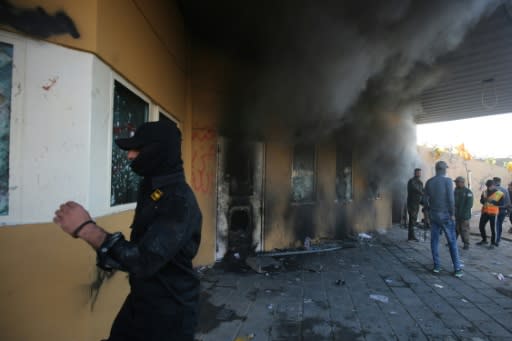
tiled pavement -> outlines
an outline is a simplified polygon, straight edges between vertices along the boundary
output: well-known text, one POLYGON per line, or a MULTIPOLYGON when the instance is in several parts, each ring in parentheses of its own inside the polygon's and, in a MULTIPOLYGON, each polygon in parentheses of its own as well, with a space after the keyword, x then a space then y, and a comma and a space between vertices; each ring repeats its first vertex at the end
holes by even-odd
POLYGON ((443 242, 439 247, 445 270, 436 276, 430 272, 432 265, 428 236, 422 232, 417 233, 426 240, 417 243, 405 241, 406 231, 395 226, 385 234, 376 234, 371 240, 358 243, 356 247, 326 253, 281 257, 286 269, 265 274, 226 272, 216 268, 203 273, 202 283, 203 287, 199 333, 195 337, 199 340, 230 341, 235 339, 244 340, 343 340, 512 340, 512 243, 504 240, 497 249, 491 250, 473 245, 480 238, 472 236, 472 245, 469 251, 461 250, 461 257, 465 265, 465 276, 461 279, 454 278, 448 251, 443 242), (380 295, 383 302, 370 298, 370 295, 380 295), (506 279, 499 281, 497 273, 502 273, 506 279))

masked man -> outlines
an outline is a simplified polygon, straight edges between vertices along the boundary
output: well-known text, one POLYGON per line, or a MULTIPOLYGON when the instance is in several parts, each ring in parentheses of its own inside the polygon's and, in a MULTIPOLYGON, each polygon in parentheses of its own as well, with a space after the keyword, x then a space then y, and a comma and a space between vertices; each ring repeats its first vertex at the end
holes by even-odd
POLYGON ((98 266, 107 270, 120 270, 129 273, 130 292, 112 325, 109 341, 137 341, 162 340, 193 341, 198 316, 199 280, 191 265, 199 247, 202 217, 193 192, 185 181, 181 156, 181 134, 174 122, 165 121, 143 123, 131 138, 119 139, 115 141, 120 148, 128 151, 131 169, 143 178, 140 186, 130 240, 126 240, 120 232, 110 234, 96 224, 82 206, 74 202, 64 203, 55 213, 54 222, 73 237, 83 239, 97 251, 98 266))

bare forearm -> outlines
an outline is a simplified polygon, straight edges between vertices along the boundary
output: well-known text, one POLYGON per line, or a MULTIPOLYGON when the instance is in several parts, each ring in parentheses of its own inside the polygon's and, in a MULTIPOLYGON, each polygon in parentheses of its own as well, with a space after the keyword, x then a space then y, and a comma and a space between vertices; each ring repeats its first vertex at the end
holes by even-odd
POLYGON ((102 245, 105 240, 107 236, 107 232, 96 224, 91 223, 87 225, 79 232, 78 237, 82 239, 88 243, 93 249, 97 250, 102 245))

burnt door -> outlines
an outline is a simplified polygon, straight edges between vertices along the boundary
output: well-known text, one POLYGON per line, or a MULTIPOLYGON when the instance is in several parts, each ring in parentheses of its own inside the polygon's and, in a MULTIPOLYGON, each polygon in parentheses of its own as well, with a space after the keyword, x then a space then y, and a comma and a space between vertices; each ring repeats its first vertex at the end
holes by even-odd
POLYGON ((217 216, 216 259, 220 260, 228 253, 243 258, 252 253, 263 250, 262 226, 263 222, 263 182, 264 160, 264 144, 260 142, 248 141, 242 141, 220 137, 218 149, 217 194, 217 216))

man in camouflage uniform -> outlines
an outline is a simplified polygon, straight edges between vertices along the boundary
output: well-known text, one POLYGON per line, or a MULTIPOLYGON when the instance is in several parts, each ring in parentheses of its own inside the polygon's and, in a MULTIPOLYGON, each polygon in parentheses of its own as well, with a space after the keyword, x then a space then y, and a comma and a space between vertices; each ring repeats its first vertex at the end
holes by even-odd
POLYGON ((461 176, 459 176, 454 180, 456 187, 454 191, 455 209, 456 233, 456 240, 460 234, 462 240, 464 244, 463 249, 465 250, 469 249, 469 234, 471 214, 473 203, 473 193, 469 188, 465 186, 465 179, 461 176))
POLYGON ((414 227, 417 221, 418 217, 419 207, 422 202, 423 197, 424 193, 423 183, 420 179, 421 175, 421 169, 417 168, 414 171, 414 176, 408 181, 407 188, 407 208, 409 216, 408 231, 408 241, 418 241, 415 235, 414 231, 414 227))

